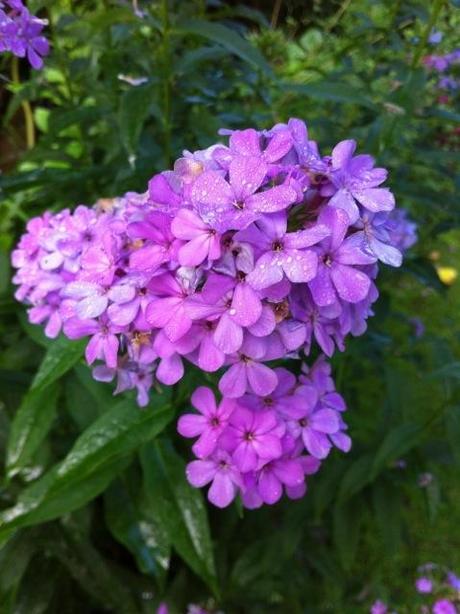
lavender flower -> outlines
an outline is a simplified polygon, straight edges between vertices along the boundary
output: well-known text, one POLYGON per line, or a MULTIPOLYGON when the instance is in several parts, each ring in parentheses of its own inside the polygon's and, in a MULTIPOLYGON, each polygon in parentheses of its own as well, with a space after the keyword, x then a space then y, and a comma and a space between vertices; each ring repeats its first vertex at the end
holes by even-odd
POLYGON ((49 44, 46 38, 41 34, 43 29, 47 24, 47 20, 40 19, 32 15, 23 4, 22 0, 3 0, 0 4, 0 52, 11 52, 16 56, 21 58, 26 57, 31 65, 34 69, 40 69, 44 66, 42 57, 48 55, 49 51, 49 44))

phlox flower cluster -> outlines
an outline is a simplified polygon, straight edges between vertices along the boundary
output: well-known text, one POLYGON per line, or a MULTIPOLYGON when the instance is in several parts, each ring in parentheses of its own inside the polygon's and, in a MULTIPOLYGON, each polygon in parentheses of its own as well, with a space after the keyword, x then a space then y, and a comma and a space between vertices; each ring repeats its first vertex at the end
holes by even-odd
POLYGON ((211 484, 208 497, 218 506, 228 505, 239 492, 248 508, 278 501, 283 491, 295 498, 305 492, 305 475, 315 472, 332 447, 347 451, 351 445, 342 416, 346 405, 335 389, 325 357, 345 348, 346 336, 363 334, 378 293, 375 283, 379 261, 395 267, 401 264, 402 252, 416 240, 414 225, 399 211, 394 211, 394 196, 383 184, 388 174, 367 155, 355 155, 355 141, 341 141, 328 156, 321 156, 303 121, 294 118, 267 131, 223 131, 230 136, 228 145, 216 144, 203 151, 185 152, 172 169, 153 176, 145 194, 128 193, 121 198, 99 201, 92 209, 84 206, 32 219, 12 256, 18 299, 30 305, 29 320, 43 325, 49 338, 62 332, 71 339, 89 337, 85 356, 97 380, 117 380, 116 392, 136 388, 139 405, 146 405, 153 382, 172 385, 182 379, 186 360, 207 373, 218 372, 219 402, 211 390, 200 386, 191 399, 198 413, 180 418, 179 431, 184 437, 198 437, 193 447, 197 459, 188 466, 187 477, 196 486, 211 484), (323 354, 311 368, 303 364, 298 377, 272 361, 307 357, 315 344, 323 354))
POLYGON ((460 80, 456 71, 457 68, 460 64, 460 48, 445 54, 434 54, 423 57, 423 64, 429 69, 440 75, 437 84, 438 89, 450 92, 460 89, 460 80))
MULTIPOLYGON (((445 567, 430 563, 418 567, 418 576, 415 582, 415 588, 420 597, 414 597, 414 603, 409 605, 418 605, 417 611, 423 614, 458 614, 460 611, 460 578, 452 571, 445 567)), ((397 613, 381 600, 377 600, 371 607, 370 614, 389 614, 392 612, 397 613)))
POLYGON ((33 68, 37 69, 41 69, 43 65, 43 61, 42 57, 49 53, 49 44, 46 38, 42 34, 42 30, 47 24, 46 20, 38 18, 30 13, 28 9, 24 5, 22 0, 0 0, 0 52, 11 52, 16 56, 21 58, 26 57, 33 68))

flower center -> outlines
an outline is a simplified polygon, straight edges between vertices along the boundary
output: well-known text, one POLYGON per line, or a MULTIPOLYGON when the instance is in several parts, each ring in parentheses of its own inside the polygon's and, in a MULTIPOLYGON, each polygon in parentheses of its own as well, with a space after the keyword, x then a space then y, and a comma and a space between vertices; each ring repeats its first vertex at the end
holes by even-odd
POLYGON ((332 257, 328 254, 324 256, 323 260, 324 264, 328 267, 331 267, 332 265, 332 257))
POLYGON ((244 201, 236 201, 233 203, 235 207, 236 208, 240 210, 243 210, 245 208, 245 204, 244 201))
POLYGON ((255 438, 254 433, 247 431, 246 433, 245 431, 244 437, 243 437, 245 441, 250 442, 252 442, 255 438))
POLYGON ((211 426, 214 427, 218 427, 220 425, 220 421, 218 417, 214 416, 216 417, 211 418, 210 423, 211 426))
POLYGON ((277 240, 273 242, 272 246, 272 250, 278 252, 282 251, 283 249, 283 243, 279 240, 277 240))

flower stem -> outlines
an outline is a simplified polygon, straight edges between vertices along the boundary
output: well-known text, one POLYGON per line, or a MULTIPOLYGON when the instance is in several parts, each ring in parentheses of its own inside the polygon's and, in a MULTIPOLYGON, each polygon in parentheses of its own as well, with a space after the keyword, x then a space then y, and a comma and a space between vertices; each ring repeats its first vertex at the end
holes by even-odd
POLYGON ((444 3, 444 0, 434 0, 432 6, 432 10, 428 22, 422 35, 420 41, 413 58, 412 63, 412 69, 417 68, 424 53, 426 48, 429 36, 434 27, 436 23, 444 3))
MULTIPOLYGON (((36 140, 35 135, 35 129, 32 109, 29 101, 25 100, 21 104, 25 120, 26 138, 27 150, 32 149, 35 145, 36 140)), ((17 85, 20 85, 19 68, 19 59, 14 55, 12 62, 11 70, 12 82, 17 85)))
POLYGON ((163 43, 162 47, 163 73, 163 82, 162 86, 163 92, 163 115, 164 137, 164 153, 166 162, 166 166, 169 166, 171 159, 171 84, 170 71, 171 65, 170 42, 170 32, 169 11, 168 0, 162 0, 162 23, 163 43))

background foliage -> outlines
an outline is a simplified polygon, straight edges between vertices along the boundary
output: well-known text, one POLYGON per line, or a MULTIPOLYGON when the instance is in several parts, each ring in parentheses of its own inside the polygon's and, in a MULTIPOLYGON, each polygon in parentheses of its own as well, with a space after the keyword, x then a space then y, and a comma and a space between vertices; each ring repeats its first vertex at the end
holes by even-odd
POLYGON ((7 613, 83 612, 152 613, 163 599, 178 613, 192 600, 231 612, 365 612, 377 596, 405 606, 400 611, 414 612, 413 581, 416 566, 429 560, 460 570, 460 487, 457 479, 460 460, 460 292, 453 276, 460 265, 458 193, 460 182, 457 96, 440 103, 435 78, 421 65, 424 54, 449 52, 458 44, 459 10, 443 0, 310 2, 278 2, 264 14, 262 4, 196 0, 139 3, 144 17, 135 14, 131 3, 113 0, 30 2, 30 8, 48 19, 52 50, 42 72, 31 72, 21 63, 20 81, 10 79, 11 57, 0 58, 2 129, 0 191, 0 446, 3 460, 0 496, 0 611, 7 613), (183 468, 189 451, 175 436, 175 417, 188 406, 188 396, 202 376, 192 371, 174 392, 158 390, 147 409, 140 412, 131 396, 112 398, 110 387, 94 382, 82 361, 82 345, 62 339, 49 343, 13 300, 7 255, 28 219, 47 209, 56 210, 142 188, 153 173, 167 167, 184 148, 197 149, 214 142, 218 127, 267 127, 292 115, 304 118, 323 151, 343 138, 354 138, 390 170, 390 183, 400 206, 406 207, 419 225, 419 241, 400 270, 386 270, 380 277, 381 297, 366 336, 350 341, 346 353, 333 359, 337 386, 348 402, 353 449, 346 457, 336 452, 312 480, 306 499, 243 514, 236 504, 225 511, 209 509, 200 493, 186 485, 183 468), (434 28, 445 34, 434 51, 427 39, 434 28), (32 112, 34 129, 23 130, 32 112))

